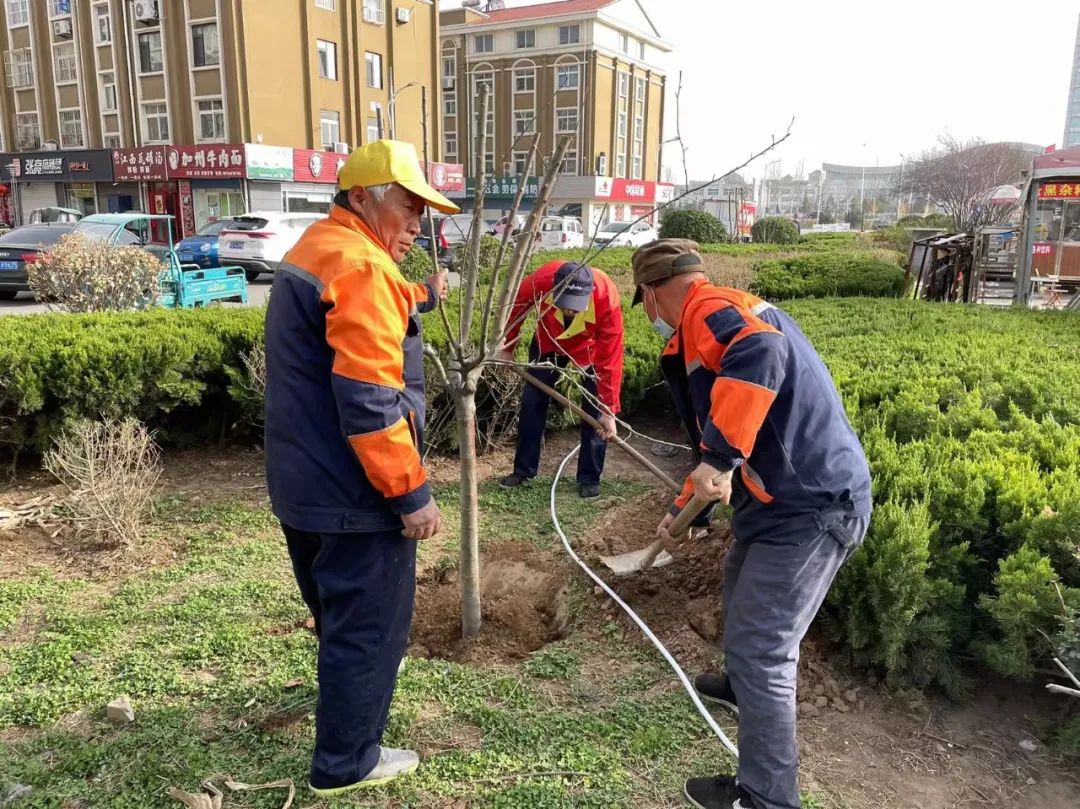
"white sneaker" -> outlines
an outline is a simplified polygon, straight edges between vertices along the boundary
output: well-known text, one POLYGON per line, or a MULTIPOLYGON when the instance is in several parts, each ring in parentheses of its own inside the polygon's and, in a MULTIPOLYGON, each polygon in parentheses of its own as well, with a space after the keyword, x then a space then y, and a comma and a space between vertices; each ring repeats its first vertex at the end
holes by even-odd
POLYGON ((396 779, 415 772, 419 764, 419 756, 415 751, 381 747, 379 760, 375 767, 361 781, 342 787, 323 789, 311 787, 312 792, 323 797, 329 797, 343 794, 358 789, 383 785, 396 779))

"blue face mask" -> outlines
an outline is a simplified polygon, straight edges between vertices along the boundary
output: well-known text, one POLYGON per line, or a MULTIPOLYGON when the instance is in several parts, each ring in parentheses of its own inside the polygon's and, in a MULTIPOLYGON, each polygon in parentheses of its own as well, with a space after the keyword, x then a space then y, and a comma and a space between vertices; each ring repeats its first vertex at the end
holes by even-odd
POLYGON ((665 340, 669 340, 675 333, 675 328, 669 324, 658 315, 652 322, 652 326, 665 340))

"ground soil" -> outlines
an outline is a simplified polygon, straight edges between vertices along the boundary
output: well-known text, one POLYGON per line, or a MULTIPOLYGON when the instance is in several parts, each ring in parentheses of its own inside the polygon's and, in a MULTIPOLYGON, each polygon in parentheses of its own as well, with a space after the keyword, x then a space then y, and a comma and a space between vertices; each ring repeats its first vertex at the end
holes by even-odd
MULTIPOLYGON (((1036 737, 1039 717, 1051 716, 1061 703, 1035 686, 984 681, 966 705, 891 692, 865 672, 849 672, 833 658, 834 650, 819 636, 805 642, 799 675, 800 741, 804 787, 826 798, 828 807, 922 809, 1029 806, 1080 809, 1080 780, 1076 764, 1057 760, 1036 737)), ((460 640, 457 572, 437 566, 421 574, 411 652, 481 665, 515 663, 568 631, 583 631, 608 640, 601 627, 614 624, 616 641, 637 636, 638 630, 597 587, 572 622, 568 612, 568 583, 581 574, 561 553, 524 542, 502 542, 487 548, 483 569, 485 627, 479 638, 467 644, 460 640)), ((670 493, 659 491, 608 511, 589 532, 571 538, 588 562, 640 614, 689 673, 716 666, 721 659, 723 559, 732 539, 724 526, 714 528, 707 537, 684 547, 672 566, 619 579, 602 569, 597 556, 639 549, 648 544, 670 493)), ((257 449, 232 449, 223 453, 206 450, 169 454, 163 484, 168 491, 209 502, 217 498, 264 500, 263 462, 257 449)), ((30 568, 45 566, 56 576, 108 575, 111 563, 89 549, 70 551, 38 527, 0 533, 0 579, 24 575, 30 568)), ((0 492, 0 506, 24 502, 50 485, 44 476, 24 469, 16 485, 0 492)), ((693 464, 690 452, 654 456, 650 442, 635 438, 634 445, 673 477, 680 478, 693 464)), ((575 442, 574 434, 563 433, 548 437, 542 473, 549 474, 575 442)), ((613 448, 609 455, 608 474, 652 482, 656 479, 613 448)), ((508 472, 512 452, 504 450, 481 459, 482 480, 508 472)), ((456 480, 456 466, 441 458, 430 465, 435 482, 456 480)), ((653 425, 643 431, 679 443, 678 431, 653 425)), ((583 661, 582 675, 609 662, 599 658, 583 661)), ((291 722, 273 717, 266 721, 276 727, 291 722)), ((1 743, 20 731, 13 728, 0 736, 1 743)))

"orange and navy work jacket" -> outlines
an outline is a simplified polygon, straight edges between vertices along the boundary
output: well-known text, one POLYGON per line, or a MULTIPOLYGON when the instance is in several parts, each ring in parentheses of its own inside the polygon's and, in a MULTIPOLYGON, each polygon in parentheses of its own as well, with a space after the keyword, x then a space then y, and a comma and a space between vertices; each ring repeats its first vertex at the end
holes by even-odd
MULTIPOLYGON (((703 279, 689 292, 676 333, 666 345, 660 362, 680 415, 700 459, 720 470, 737 470, 733 478, 734 536, 746 540, 784 530, 801 531, 801 523, 815 523, 823 530, 839 517, 869 515, 871 508, 869 467, 860 443, 847 418, 844 407, 827 368, 795 322, 786 313, 749 293, 711 285, 703 279)), ((693 496, 693 484, 688 480, 672 511, 676 512, 693 496)))
POLYGON ((597 378, 597 394, 601 401, 614 414, 619 413, 623 367, 623 319, 619 292, 613 281, 600 270, 592 269, 593 291, 588 309, 568 321, 554 304, 552 297, 557 272, 565 262, 560 260, 544 264, 523 280, 510 313, 506 346, 513 347, 517 343, 523 323, 530 310, 537 309, 537 322, 534 340, 539 355, 561 354, 568 357, 582 370, 592 368, 597 378))
POLYGON ((324 533, 388 530, 401 527, 401 515, 417 511, 431 496, 422 462, 425 395, 419 313, 431 309, 437 301, 430 286, 407 282, 376 235, 353 213, 335 205, 328 218, 310 226, 279 267, 272 287, 265 328, 267 379, 265 414, 265 448, 269 494, 275 517, 297 530, 324 533))

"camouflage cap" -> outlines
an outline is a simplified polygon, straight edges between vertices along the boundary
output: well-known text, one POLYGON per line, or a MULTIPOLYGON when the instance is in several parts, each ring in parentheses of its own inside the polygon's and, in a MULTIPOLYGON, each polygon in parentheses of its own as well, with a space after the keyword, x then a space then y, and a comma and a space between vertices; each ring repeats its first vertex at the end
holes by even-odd
POLYGON ((633 277, 636 290, 632 305, 636 306, 642 300, 642 285, 658 282, 683 273, 704 272, 705 268, 701 257, 698 243, 687 239, 668 238, 656 240, 637 249, 632 256, 633 277))

